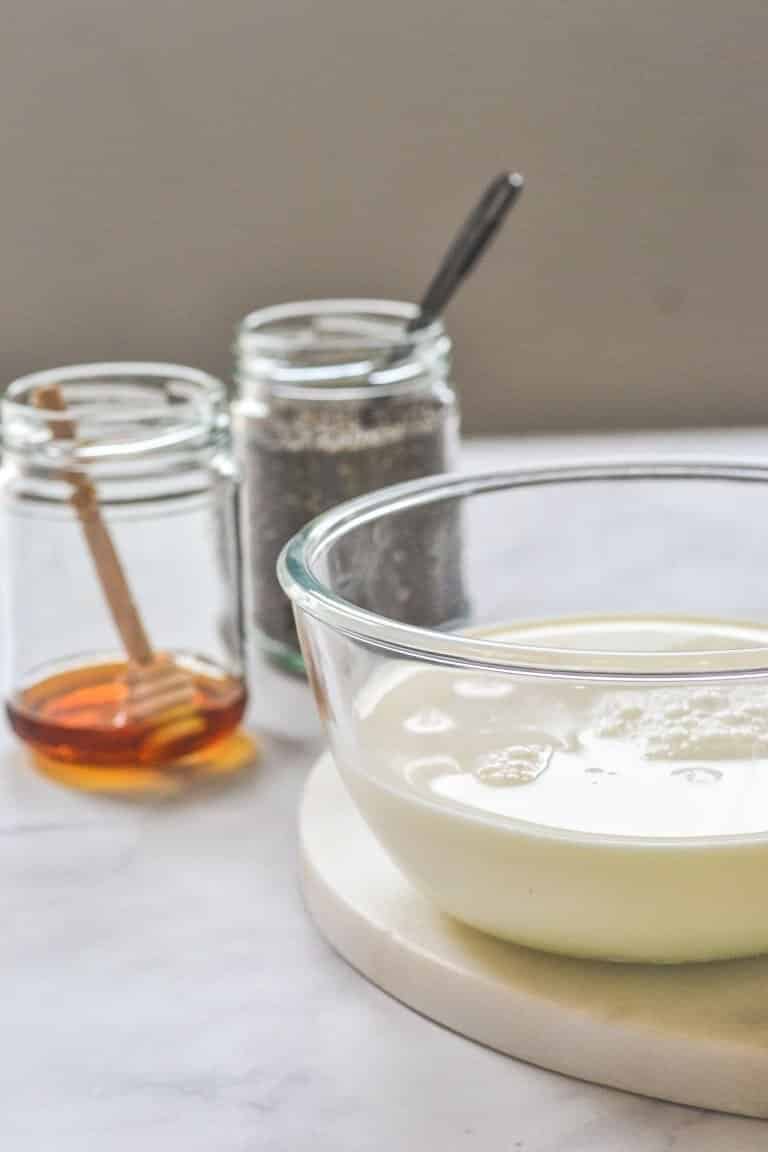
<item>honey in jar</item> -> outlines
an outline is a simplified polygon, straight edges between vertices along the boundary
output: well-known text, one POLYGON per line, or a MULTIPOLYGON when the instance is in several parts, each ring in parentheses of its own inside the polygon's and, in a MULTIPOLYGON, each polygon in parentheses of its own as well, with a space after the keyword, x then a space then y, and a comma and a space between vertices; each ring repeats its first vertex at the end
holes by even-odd
POLYGON ((225 450, 224 385, 201 373, 168 365, 89 365, 26 377, 11 386, 3 402, 4 455, 0 491, 3 500, 6 709, 11 726, 45 770, 77 786, 156 791, 159 776, 196 778, 207 763, 215 775, 217 758, 231 769, 233 738, 246 706, 240 635, 233 483, 225 450), (115 655, 117 641, 125 655, 115 655))

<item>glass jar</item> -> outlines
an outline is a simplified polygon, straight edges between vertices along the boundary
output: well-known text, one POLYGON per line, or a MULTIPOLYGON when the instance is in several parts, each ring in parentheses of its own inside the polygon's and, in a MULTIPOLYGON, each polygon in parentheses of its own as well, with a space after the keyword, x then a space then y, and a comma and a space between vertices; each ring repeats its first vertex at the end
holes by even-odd
MULTIPOLYGON (((307 521, 339 503, 377 488, 449 470, 454 464, 458 433, 458 408, 450 379, 451 343, 440 321, 412 333, 406 327, 418 312, 413 304, 374 300, 322 300, 280 305, 252 313, 240 324, 237 347, 238 396, 232 409, 236 451, 241 483, 241 537, 243 542, 245 608, 259 648, 287 671, 303 671, 291 607, 276 579, 276 563, 282 547, 307 521)), ((435 623, 460 614, 462 599, 458 571, 444 565, 442 557, 456 551, 442 546, 444 534, 457 530, 453 516, 427 516, 414 534, 389 555, 386 570, 367 571, 368 596, 402 619, 431 613, 435 623)), ((348 557, 350 577, 361 582, 360 558, 348 557)))
POLYGON ((190 757, 200 756, 237 727, 245 706, 240 628, 234 480, 227 454, 226 397, 221 382, 199 371, 167 364, 120 363, 77 366, 27 376, 10 385, 2 404, 3 464, 0 479, 5 575, 2 585, 5 691, 9 719, 17 735, 34 749, 44 767, 83 787, 152 788, 170 771, 180 780, 190 757))

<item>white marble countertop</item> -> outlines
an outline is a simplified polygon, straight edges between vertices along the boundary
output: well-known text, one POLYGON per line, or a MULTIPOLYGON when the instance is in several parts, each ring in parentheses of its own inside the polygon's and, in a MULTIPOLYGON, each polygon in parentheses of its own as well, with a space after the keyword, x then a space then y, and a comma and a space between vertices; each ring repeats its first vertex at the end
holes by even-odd
MULTIPOLYGON (((422 1019, 368 984, 329 950, 303 913, 296 875, 295 819, 300 788, 316 748, 273 741, 259 770, 229 790, 183 802, 145 807, 71 794, 33 775, 4 736, 0 777, 0 969, 3 992, 0 1026, 0 1145, 11 1152, 107 1150, 111 1152, 409 1152, 501 1149, 505 1152, 721 1152, 764 1152, 768 1138, 767 1124, 658 1103, 560 1077, 487 1051, 422 1019)), ((465 456, 475 466, 489 467, 586 456, 621 457, 653 451, 759 459, 768 457, 768 433, 754 431, 494 442, 470 445, 465 456)))

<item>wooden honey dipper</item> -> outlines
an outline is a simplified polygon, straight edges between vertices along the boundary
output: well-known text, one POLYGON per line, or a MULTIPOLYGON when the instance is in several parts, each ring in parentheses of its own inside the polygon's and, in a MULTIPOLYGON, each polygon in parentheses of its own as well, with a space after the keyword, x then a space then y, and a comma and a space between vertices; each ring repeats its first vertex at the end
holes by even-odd
MULTIPOLYGON (((72 487, 70 501, 77 515, 107 605, 129 660, 125 680, 127 687, 125 717, 128 722, 145 723, 155 731, 147 739, 155 748, 195 734, 203 729, 203 721, 194 708, 195 687, 192 677, 167 654, 154 652, 113 540, 101 511, 95 487, 86 472, 67 466, 60 474, 72 487)), ((38 387, 32 397, 35 408, 59 414, 68 412, 60 386, 53 384, 38 387)), ((79 438, 76 422, 70 418, 58 418, 48 421, 53 438, 75 442, 79 438)))

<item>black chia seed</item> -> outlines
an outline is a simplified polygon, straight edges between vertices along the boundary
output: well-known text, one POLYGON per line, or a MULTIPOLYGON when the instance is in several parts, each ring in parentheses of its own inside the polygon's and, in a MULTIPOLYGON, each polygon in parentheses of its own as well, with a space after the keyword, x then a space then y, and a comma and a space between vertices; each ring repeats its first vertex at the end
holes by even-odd
MULTIPOLYGON (((241 511, 246 585, 246 610, 256 631, 268 648, 299 649, 291 606, 278 584, 274 567, 285 542, 315 516, 344 501, 385 486, 443 472, 452 468, 457 428, 456 409, 442 397, 425 391, 366 399, 328 400, 319 387, 317 399, 300 402, 272 397, 268 415, 251 415, 246 408, 235 415, 235 431, 241 475, 241 511)), ((427 626, 447 624, 461 616, 464 606, 458 509, 452 503, 360 526, 331 549, 327 573, 330 585, 344 600, 400 621, 427 626)))

